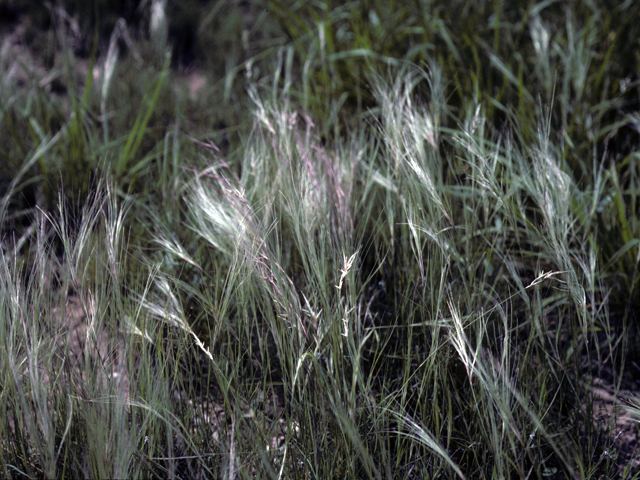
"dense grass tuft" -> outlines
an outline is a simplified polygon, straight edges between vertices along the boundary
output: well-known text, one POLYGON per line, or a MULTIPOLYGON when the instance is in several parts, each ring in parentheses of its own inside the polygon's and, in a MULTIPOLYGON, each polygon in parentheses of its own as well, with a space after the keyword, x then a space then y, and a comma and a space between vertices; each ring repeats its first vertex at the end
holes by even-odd
POLYGON ((14 32, 4 39, 0 57, 0 158, 0 386, 0 473, 7 478, 605 478, 639 478, 636 417, 640 417, 633 357, 637 352, 640 246, 639 207, 636 3, 426 2, 291 2, 272 0, 254 5, 148 2, 149 12, 123 9, 121 21, 72 1, 28 15, 21 2, 14 4, 15 24, 50 26, 55 48, 44 52, 14 32), (194 90, 181 85, 189 66, 212 76, 194 90), (208 54, 210 45, 232 45, 224 58, 208 54), (179 44, 174 37, 186 24, 194 34, 179 44))

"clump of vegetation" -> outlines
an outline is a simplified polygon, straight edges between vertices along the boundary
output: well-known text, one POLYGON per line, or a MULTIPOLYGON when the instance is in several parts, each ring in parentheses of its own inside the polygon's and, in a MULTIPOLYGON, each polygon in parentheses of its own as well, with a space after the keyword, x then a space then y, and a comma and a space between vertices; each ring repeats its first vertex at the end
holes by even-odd
MULTIPOLYGON (((640 414, 640 401, 632 397, 605 416, 601 393, 607 384, 616 399, 639 389, 630 367, 639 305, 638 93, 636 3, 460 2, 355 2, 216 4, 155 1, 121 4, 123 20, 109 19, 107 3, 59 2, 36 18, 57 41, 48 66, 18 33, 7 36, 0 59, 2 82, 0 222, 2 226, 0 284, 0 470, 6 478, 96 477, 101 478, 638 478, 637 426, 622 419, 640 414), (224 67, 194 93, 179 83, 187 66, 211 72, 224 67), (73 23, 86 48, 71 44, 68 29, 73 23), (181 27, 194 35, 179 43, 181 27), (211 48, 226 45, 223 56, 211 48)), ((15 26, 31 18, 20 2, 14 2, 15 26)))

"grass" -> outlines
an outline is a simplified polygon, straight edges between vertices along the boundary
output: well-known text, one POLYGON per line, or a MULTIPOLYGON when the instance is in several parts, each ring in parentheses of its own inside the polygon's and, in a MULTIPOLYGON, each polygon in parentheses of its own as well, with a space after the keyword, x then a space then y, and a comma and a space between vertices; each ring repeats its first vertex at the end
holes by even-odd
POLYGON ((275 0, 245 10, 216 3, 162 18, 164 2, 153 2, 155 24, 115 22, 105 39, 98 24, 72 1, 53 12, 50 35, 58 40, 46 78, 5 40, 0 65, 2 84, 0 223, 3 231, 0 268, 0 470, 5 478, 605 478, 638 478, 634 444, 620 442, 619 417, 640 414, 638 399, 603 416, 594 384, 606 378, 614 397, 633 384, 633 355, 637 353, 639 240, 637 99, 636 4, 484 2, 454 6, 440 2, 292 3, 275 0), (243 45, 223 59, 201 59, 213 78, 195 100, 173 85, 180 66, 164 48, 181 25, 202 18, 194 51, 179 50, 180 62, 209 43, 243 45), (89 46, 75 53, 67 31, 75 18, 89 46), (218 16, 235 19, 217 38, 207 28, 218 16))

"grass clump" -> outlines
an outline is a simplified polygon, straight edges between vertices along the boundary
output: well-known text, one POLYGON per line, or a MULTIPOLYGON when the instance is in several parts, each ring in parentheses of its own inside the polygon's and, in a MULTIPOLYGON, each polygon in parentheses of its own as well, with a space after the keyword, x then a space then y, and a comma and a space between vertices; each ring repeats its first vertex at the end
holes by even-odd
MULTIPOLYGON (((104 52, 97 46, 83 84, 73 80, 76 58, 66 47, 68 92, 52 97, 47 82, 7 83, 2 129, 16 142, 3 144, 8 167, 1 200, 0 354, 0 469, 6 478, 94 477, 99 478, 636 478, 637 454, 630 439, 638 427, 618 423, 626 414, 619 404, 605 417, 599 385, 607 381, 614 398, 633 387, 630 363, 638 288, 637 151, 633 104, 626 102, 636 83, 618 89, 629 51, 611 47, 633 24, 613 21, 636 8, 629 1, 617 7, 486 2, 453 11, 434 1, 390 9, 381 3, 302 5, 270 0, 270 18, 260 17, 281 48, 246 37, 253 58, 233 51, 224 82, 201 92, 202 98, 234 104, 234 130, 208 122, 189 130, 202 113, 173 83, 177 76, 169 55, 136 38, 119 50, 131 27, 116 22, 104 52), (87 173, 84 190, 64 175, 87 173), (234 102, 244 87, 245 100, 234 102)), ((161 12, 180 7, 151 2, 161 12)), ((627 411, 637 415, 637 399, 627 411)))

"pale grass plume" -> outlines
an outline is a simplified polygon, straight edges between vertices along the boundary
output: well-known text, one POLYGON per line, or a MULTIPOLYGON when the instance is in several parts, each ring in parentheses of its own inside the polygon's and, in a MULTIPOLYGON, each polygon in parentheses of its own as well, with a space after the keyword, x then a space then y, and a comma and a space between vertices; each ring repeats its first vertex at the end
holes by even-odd
POLYGON ((341 290, 343 283, 344 279, 347 277, 359 252, 356 251, 347 259, 346 255, 343 255, 343 266, 341 269, 341 275, 338 283, 335 287, 339 290, 341 290))

